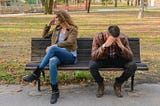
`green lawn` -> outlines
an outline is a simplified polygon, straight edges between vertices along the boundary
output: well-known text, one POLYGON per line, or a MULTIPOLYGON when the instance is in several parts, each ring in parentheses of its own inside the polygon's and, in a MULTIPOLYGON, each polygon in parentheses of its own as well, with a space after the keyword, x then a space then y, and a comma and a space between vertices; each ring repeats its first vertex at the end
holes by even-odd
MULTIPOLYGON (((77 37, 94 37, 94 35, 98 32, 105 31, 109 25, 113 24, 117 24, 121 28, 121 32, 126 34, 130 37, 136 37, 140 38, 141 44, 141 60, 148 64, 149 68, 149 72, 158 72, 160 69, 160 17, 160 13, 159 15, 160 10, 155 10, 149 11, 150 10, 146 11, 145 12, 145 16, 142 20, 137 19, 137 16, 138 12, 136 11, 132 11, 114 12, 92 13, 89 14, 85 13, 70 13, 73 19, 78 26, 79 28, 79 36, 77 37)), ((24 68, 25 64, 30 61, 30 50, 31 38, 34 37, 41 37, 41 33, 44 25, 49 22, 49 21, 54 16, 50 15, 44 15, 40 14, 42 15, 35 15, 13 16, 8 17, 10 16, 1 17, 0 15, 0 65, 0 83, 20 83, 20 80, 26 73, 23 68, 24 68)))

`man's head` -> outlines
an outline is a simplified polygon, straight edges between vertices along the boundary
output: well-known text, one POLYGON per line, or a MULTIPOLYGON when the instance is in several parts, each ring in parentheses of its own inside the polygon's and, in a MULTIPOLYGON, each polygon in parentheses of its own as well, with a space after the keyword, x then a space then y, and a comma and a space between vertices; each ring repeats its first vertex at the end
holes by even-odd
POLYGON ((113 26, 109 26, 108 31, 109 34, 114 37, 118 37, 120 34, 120 30, 118 26, 116 25, 111 25, 113 26))

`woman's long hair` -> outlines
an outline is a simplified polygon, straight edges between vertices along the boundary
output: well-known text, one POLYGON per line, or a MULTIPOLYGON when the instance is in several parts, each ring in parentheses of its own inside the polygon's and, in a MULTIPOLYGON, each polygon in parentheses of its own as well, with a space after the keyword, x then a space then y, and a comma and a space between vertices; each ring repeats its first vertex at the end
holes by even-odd
POLYGON ((66 11, 62 10, 58 11, 56 11, 55 14, 57 15, 60 22, 62 24, 66 25, 68 27, 73 28, 77 28, 77 27, 74 23, 70 16, 66 11))

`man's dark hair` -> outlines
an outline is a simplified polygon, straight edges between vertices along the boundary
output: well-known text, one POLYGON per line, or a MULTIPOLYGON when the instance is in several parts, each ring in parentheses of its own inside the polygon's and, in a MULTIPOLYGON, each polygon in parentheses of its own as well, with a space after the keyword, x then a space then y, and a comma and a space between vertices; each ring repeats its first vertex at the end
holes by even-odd
POLYGON ((109 34, 110 34, 114 37, 118 37, 120 34, 120 30, 118 26, 116 25, 111 25, 113 26, 109 26, 108 30, 109 34))

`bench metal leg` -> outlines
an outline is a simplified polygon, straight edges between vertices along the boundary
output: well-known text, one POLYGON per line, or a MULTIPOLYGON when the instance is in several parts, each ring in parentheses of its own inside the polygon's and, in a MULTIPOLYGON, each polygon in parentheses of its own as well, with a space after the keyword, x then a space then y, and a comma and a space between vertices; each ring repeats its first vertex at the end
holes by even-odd
POLYGON ((135 74, 134 73, 131 77, 131 92, 135 91, 134 90, 134 78, 135 74))
POLYGON ((37 79, 38 85, 38 91, 40 92, 41 91, 40 86, 41 86, 40 83, 41 83, 40 79, 37 79))

